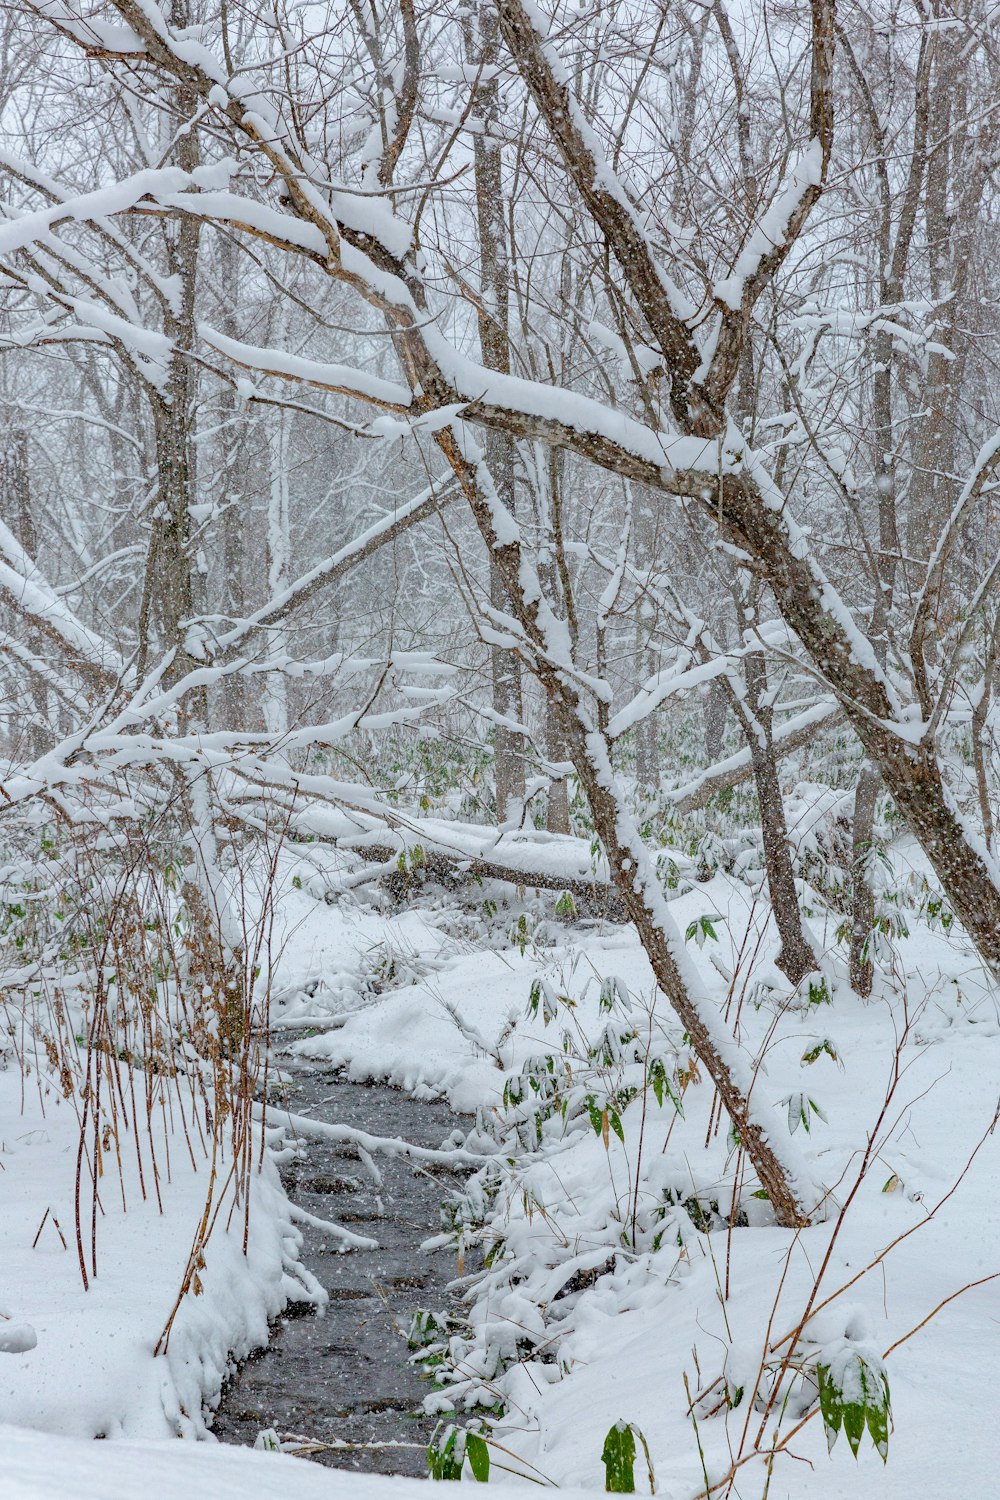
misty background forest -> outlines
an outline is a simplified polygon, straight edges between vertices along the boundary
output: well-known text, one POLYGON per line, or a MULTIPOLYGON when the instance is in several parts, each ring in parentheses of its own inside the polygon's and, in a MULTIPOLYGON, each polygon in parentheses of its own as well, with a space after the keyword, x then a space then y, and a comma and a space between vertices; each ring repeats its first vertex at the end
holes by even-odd
POLYGON ((0 1486, 17 1500, 124 1495, 418 1498, 428 1480, 654 1494, 673 1500, 830 1500, 991 1495, 999 1452, 992 1413, 1000 1355, 1000 858, 1000 9, 983 0, 11 0, 0 16, 0 1486))

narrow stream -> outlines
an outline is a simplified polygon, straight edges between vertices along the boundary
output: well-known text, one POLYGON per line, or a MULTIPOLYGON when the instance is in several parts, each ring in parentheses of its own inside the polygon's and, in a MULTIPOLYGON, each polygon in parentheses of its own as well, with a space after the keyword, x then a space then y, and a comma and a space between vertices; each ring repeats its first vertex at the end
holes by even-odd
MULTIPOLYGON (((447 1304, 446 1282, 456 1273, 453 1257, 420 1251, 421 1242, 441 1229, 440 1205, 458 1178, 442 1170, 418 1170, 406 1162, 382 1156, 375 1161, 383 1182, 379 1188, 351 1148, 311 1139, 305 1158, 284 1172, 290 1196, 307 1211, 377 1240, 379 1249, 340 1254, 333 1236, 305 1226, 301 1259, 329 1294, 329 1306, 318 1314, 310 1307, 291 1306, 274 1326, 268 1346, 251 1356, 226 1384, 214 1423, 215 1434, 224 1442, 247 1445, 268 1427, 323 1443, 377 1444, 386 1446, 321 1449, 307 1455, 326 1465, 382 1473, 426 1475, 426 1446, 435 1425, 419 1411, 428 1387, 409 1364, 405 1339, 413 1312, 422 1305, 440 1309, 447 1304)), ((423 1103, 389 1087, 356 1085, 320 1066, 282 1061, 291 1111, 437 1148, 456 1126, 456 1117, 445 1102, 423 1103)))

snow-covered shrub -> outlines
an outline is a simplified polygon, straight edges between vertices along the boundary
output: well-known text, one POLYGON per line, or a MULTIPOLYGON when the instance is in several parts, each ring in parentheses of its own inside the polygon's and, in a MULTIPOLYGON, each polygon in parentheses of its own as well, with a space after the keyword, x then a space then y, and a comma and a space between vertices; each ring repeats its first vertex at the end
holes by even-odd
POLYGON ((433 1375, 438 1391, 427 1400, 430 1410, 504 1409, 520 1368, 547 1383, 561 1376, 560 1346, 589 1298, 608 1297, 626 1306, 648 1281, 667 1282, 698 1237, 744 1211, 728 1203, 718 1181, 694 1179, 684 1152, 669 1150, 670 1122, 682 1114, 684 1093, 695 1074, 674 1033, 641 1005, 621 980, 610 977, 575 996, 542 977, 531 985, 524 1024, 553 1039, 507 1073, 500 1107, 478 1115, 475 1134, 490 1136, 500 1149, 445 1208, 445 1231, 435 1243, 457 1250, 461 1264, 477 1252, 483 1263, 467 1280, 468 1324, 457 1328, 426 1312, 414 1334, 415 1360, 433 1375), (645 1134, 653 1121, 669 1149, 643 1148, 645 1134))

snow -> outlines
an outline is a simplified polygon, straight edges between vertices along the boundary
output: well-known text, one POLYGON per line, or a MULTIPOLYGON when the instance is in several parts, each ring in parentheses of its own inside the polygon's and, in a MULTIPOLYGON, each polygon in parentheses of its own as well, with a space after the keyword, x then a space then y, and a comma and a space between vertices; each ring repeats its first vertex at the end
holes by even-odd
POLYGON ((241 225, 253 232, 288 245, 315 257, 325 257, 329 252, 329 244, 319 228, 270 206, 226 190, 207 187, 197 192, 177 192, 165 183, 162 188, 154 190, 156 199, 166 207, 176 207, 208 219, 241 225))
POLYGON ((38 11, 58 22, 85 45, 129 54, 144 51, 142 41, 134 30, 126 25, 112 23, 99 19, 81 18, 77 7, 59 0, 38 0, 37 7, 38 11))
POLYGON ((68 197, 48 208, 23 213, 0 227, 0 255, 7 255, 27 247, 64 221, 69 220, 80 222, 112 216, 125 211, 147 196, 159 191, 174 192, 197 185, 192 176, 178 168, 143 169, 115 182, 74 197, 68 197))
MULTIPOLYGON (((622 1249, 621 1199, 640 1181, 643 1206, 676 1191, 707 1201, 732 1190, 724 1128, 711 1135, 712 1089, 704 1078, 687 1082, 683 1116, 635 1099, 622 1110, 623 1140, 575 1125, 545 1153, 507 1160, 484 1125, 505 1115, 504 1088, 559 1042, 559 1026, 525 1014, 533 982, 576 1000, 571 1023, 593 1042, 609 1024, 598 998, 609 979, 641 1031, 650 1024, 664 1055, 687 1057, 682 1036, 630 928, 568 928, 560 939, 475 950, 449 936, 449 911, 425 905, 391 913, 344 896, 331 907, 286 879, 276 919, 276 1021, 322 1026, 295 1050, 426 1097, 444 1095, 467 1116, 471 1165, 489 1151, 510 1178, 494 1221, 517 1260, 496 1262, 492 1287, 472 1303, 466 1373, 469 1400, 499 1349, 514 1361, 491 1379, 509 1408, 494 1436, 524 1464, 564 1488, 603 1489, 602 1434, 619 1419, 635 1423, 648 1441, 661 1495, 690 1500, 703 1482, 683 1381, 695 1392, 723 1373, 731 1385, 753 1386, 768 1322, 773 1347, 798 1323, 825 1252, 833 1245, 809 1327, 810 1348, 833 1350, 859 1330, 885 1359, 895 1416, 886 1470, 866 1440, 856 1464, 843 1442, 828 1456, 818 1417, 805 1425, 791 1446, 802 1462, 779 1460, 768 1495, 790 1500, 902 1499, 925 1488, 948 1495, 957 1475, 972 1495, 999 1453, 981 1425, 1000 1281, 961 1290, 1000 1269, 1000 1212, 993 1204, 998 1142, 986 1133, 995 1112, 1000 1033, 994 992, 956 940, 914 919, 896 960, 909 1000, 886 984, 866 1006, 835 982, 832 1004, 779 1006, 789 990, 772 966, 776 943, 765 906, 744 883, 721 874, 678 895, 668 909, 678 931, 713 911, 719 941, 686 948, 702 994, 723 1019, 730 996, 743 991, 737 1029, 749 1057, 763 1053, 753 1088, 759 1117, 787 1140, 787 1098, 801 1092, 822 1110, 796 1136, 809 1174, 832 1187, 834 1213, 799 1234, 779 1229, 744 1187, 747 1227, 696 1232, 679 1206, 668 1212, 665 1242, 622 1249), (876 1131, 874 1162, 841 1226, 836 1218, 858 1174, 858 1143, 876 1131), (510 1343, 511 1325, 559 1348, 556 1365, 531 1358, 510 1343), (376 995, 364 982, 388 952, 398 958, 396 987, 376 995), (898 1090, 882 1123, 877 1120, 903 1031, 898 1090), (771 989, 748 999, 746 961, 759 946, 752 975, 771 989), (826 1039, 839 1059, 805 1056, 826 1039), (582 1292, 563 1289, 605 1267, 582 1292), (908 1333, 957 1292, 919 1334, 908 1333)), ((21 1116, 19 1074, 9 1067, 0 1084, 0 1254, 3 1325, 34 1329, 38 1346, 0 1359, 4 1497, 124 1494, 140 1467, 149 1492, 279 1493, 287 1500, 350 1484, 380 1500, 403 1496, 409 1482, 323 1473, 283 1456, 163 1442, 174 1433, 208 1436, 201 1403, 214 1400, 227 1360, 265 1337, 267 1320, 293 1292, 294 1221, 269 1160, 256 1186, 247 1259, 236 1234, 211 1239, 202 1296, 185 1300, 166 1358, 151 1355, 176 1289, 204 1192, 204 1178, 175 1150, 162 1216, 129 1179, 126 1213, 105 1193, 97 1281, 83 1293, 72 1238, 75 1114, 50 1094, 42 1111, 30 1080, 21 1116)), ((744 1407, 699 1419, 698 1433, 711 1476, 721 1475, 748 1415, 744 1407)), ((293 1116, 295 1135, 326 1133, 378 1150, 374 1135, 293 1116)), ((893 850, 894 879, 919 879, 927 865, 906 839, 893 850)), ((755 1496, 765 1476, 757 1458, 740 1471, 742 1491, 755 1496)), ((803 837, 829 808, 817 788, 803 837)), ((814 922, 809 938, 823 949, 824 930, 814 922)))
MULTIPOLYGON (((448 483, 431 485, 353 537, 351 541, 328 558, 316 564, 297 579, 272 597, 269 602, 242 619, 234 628, 215 637, 215 649, 218 654, 231 651, 256 630, 274 622, 316 591, 321 585, 364 557, 378 546, 383 537, 410 521, 428 514, 451 498, 448 483)), ((394 664, 399 663, 404 653, 394 653, 394 664)), ((450 669, 437 663, 436 670, 446 672, 450 669)), ((407 658, 413 658, 417 653, 405 653, 407 658)), ((407 659, 406 665, 412 670, 412 663, 407 659)))
MULTIPOLYGON (((772 1345, 797 1325, 828 1247, 832 1246, 809 1327, 810 1347, 829 1349, 864 1325, 876 1356, 904 1340, 886 1359, 895 1423, 885 1470, 867 1439, 856 1463, 844 1442, 829 1457, 818 1416, 806 1424, 790 1446, 798 1459, 779 1459, 768 1496, 809 1500, 955 1493, 956 1475, 977 1496, 1000 1450, 981 1422, 1000 1281, 963 1288, 1000 1272, 1000 1217, 992 1189, 1000 1163, 993 1134, 1000 1042, 995 996, 973 959, 956 954, 954 939, 916 919, 898 947, 897 969, 909 989, 908 1015, 887 985, 865 1006, 836 983, 831 1004, 792 1006, 776 1022, 772 1001, 741 1005, 739 1027, 745 1048, 767 1047, 754 1087, 775 1135, 788 1132, 786 1099, 798 1090, 819 1104, 808 1135, 799 1128, 809 1172, 833 1188, 833 1211, 824 1221, 798 1234, 778 1229, 753 1207, 748 1228, 694 1235, 683 1213, 675 1223, 686 1248, 622 1255, 614 1203, 635 1173, 640 1101, 623 1110, 624 1142, 584 1129, 513 1171, 510 1191, 501 1195, 497 1221, 519 1273, 515 1286, 495 1272, 494 1289, 473 1305, 473 1334, 463 1364, 471 1394, 513 1324, 558 1348, 555 1366, 522 1354, 489 1384, 508 1401, 495 1437, 553 1483, 601 1488, 603 1433, 620 1418, 638 1424, 649 1444, 661 1495, 689 1498, 704 1484, 682 1384, 686 1373, 693 1393, 725 1370, 731 1384, 753 1385, 769 1320, 772 1345), (614 1269, 580 1294, 553 1301, 569 1278, 618 1254, 614 1269), (873 1161, 841 1226, 837 1217, 858 1175, 858 1142, 875 1131, 873 1161), (900 1044, 899 1081, 888 1112, 878 1121, 900 1044), (826 1038, 836 1052, 808 1064, 805 1057, 826 1038), (943 1300, 958 1293, 918 1334, 908 1336, 943 1300), (545 1211, 532 1217, 521 1204, 523 1192, 545 1211)), ((540 1051, 559 1047, 556 1030, 524 1015, 533 976, 546 975, 552 991, 577 996, 576 1021, 593 1038, 607 1019, 597 1008, 600 977, 617 976, 644 1017, 653 998, 652 975, 630 930, 581 932, 554 949, 455 955, 437 970, 350 1014, 336 1029, 298 1043, 298 1051, 346 1066, 352 1078, 388 1080, 419 1095, 444 1094, 461 1110, 501 1110, 503 1089, 540 1051)), ((650 1194, 684 1181, 706 1199, 727 1174, 724 1129, 703 1157, 713 1098, 709 1084, 695 1081, 684 1094, 684 1119, 655 1108, 646 1119, 643 1179, 650 1194)), ((767 916, 742 884, 719 875, 670 904, 678 928, 708 909, 721 914, 718 943, 688 950, 701 982, 720 1009, 767 916)), ((739 1443, 747 1409, 700 1419, 698 1433, 711 1475, 720 1477, 739 1443)), ((766 934, 753 971, 779 995, 784 982, 773 968, 774 936, 766 934)), ((898 878, 917 877, 924 867, 907 840, 892 854, 898 878)), ((741 1472, 739 1492, 755 1496, 764 1484, 763 1462, 755 1458, 741 1472)), ((661 998, 656 1013, 683 1056, 680 1036, 661 998)))
POLYGON ((524 1007, 537 965, 514 950, 501 953, 480 953, 453 960, 444 972, 397 991, 377 1005, 365 1007, 349 1017, 342 1028, 293 1044, 297 1053, 346 1066, 349 1076, 360 1081, 384 1079, 419 1096, 446 1095, 457 1110, 467 1112, 498 1103, 508 1072, 528 1055, 534 1043, 530 1037, 519 1040, 503 1069, 472 1037, 485 1034, 492 1045, 507 1019, 524 1007), (454 1008, 469 1035, 464 1042, 450 1008, 454 1008))
POLYGON ((104 673, 122 671, 123 663, 113 647, 81 622, 50 585, 7 527, 0 521, 0 588, 8 594, 13 603, 43 622, 48 629, 58 633, 70 652, 77 653, 104 673))
MULTIPOLYGON (((71 1438, 43 1436, 19 1427, 0 1425, 0 1450, 3 1456, 0 1478, 4 1500, 105 1500, 115 1497, 142 1493, 152 1500, 184 1500, 209 1495, 216 1500, 304 1500, 427 1500, 426 1481, 324 1468, 280 1453, 159 1442, 137 1443, 126 1441, 101 1446, 71 1438)), ((567 1492, 567 1500, 577 1500, 573 1492, 567 1492)))
MULTIPOLYGON (((735 663, 768 645, 779 648, 789 641, 790 633, 783 621, 773 621, 756 629, 745 645, 729 652, 714 651, 710 659, 681 671, 663 671, 650 678, 631 701, 618 710, 607 726, 609 735, 614 740, 651 713, 670 697, 731 673, 735 663)), ((807 720, 802 719, 795 727, 802 727, 807 720)), ((704 775, 715 774, 711 767, 704 775)))
MULTIPOLYGON (((122 1142, 123 1190, 112 1158, 107 1159, 97 1232, 97 1273, 83 1290, 75 1237, 74 1180, 79 1129, 75 1109, 55 1090, 32 1076, 23 1084, 17 1067, 9 1064, 0 1074, 0 1298, 16 1320, 36 1331, 37 1345, 16 1357, 0 1357, 0 1422, 83 1438, 206 1436, 203 1408, 215 1403, 228 1365, 267 1339, 267 1325, 289 1299, 314 1295, 295 1273, 299 1237, 270 1152, 252 1181, 248 1252, 242 1254, 243 1213, 237 1210, 228 1229, 226 1208, 207 1246, 202 1295, 184 1298, 164 1356, 153 1353, 177 1295, 206 1196, 209 1162, 193 1130, 193 1161, 179 1124, 156 1132, 162 1214, 153 1193, 150 1148, 143 1144, 146 1194, 143 1199, 133 1145, 126 1135, 122 1142)), ((89 1198, 85 1190, 84 1250, 90 1267, 89 1198)))
POLYGON ((337 839, 342 847, 363 851, 366 846, 389 846, 400 853, 418 848, 429 854, 440 852, 457 861, 482 859, 502 867, 513 876, 537 874, 554 879, 594 881, 599 886, 607 883, 606 860, 593 852, 589 841, 570 835, 557 835, 528 827, 512 830, 486 828, 456 820, 429 817, 413 818, 378 805, 372 797, 366 809, 338 810, 312 806, 297 817, 295 827, 302 834, 314 833, 337 839))
MULTIPOLYGON (((202 324, 199 331, 207 342, 238 364, 289 378, 351 393, 375 403, 404 409, 410 405, 411 395, 406 387, 381 379, 359 369, 337 364, 328 364, 277 350, 250 345, 229 337, 207 324, 202 324)), ((299 221, 289 220, 293 228, 299 221)))
MULTIPOLYGON (((752 759, 749 747, 744 747, 701 771, 693 778, 670 792, 670 797, 678 804, 698 793, 704 785, 718 777, 747 768, 751 763, 752 759)), ((776 727, 772 735, 772 743, 779 748, 782 741, 812 726, 819 727, 825 722, 837 717, 841 711, 839 704, 824 699, 784 721, 776 727)))
POLYGON ((819 186, 822 182, 823 160, 822 144, 814 139, 793 165, 784 183, 767 209, 758 221, 741 251, 729 276, 715 285, 715 297, 733 311, 740 310, 747 282, 753 278, 765 257, 784 242, 790 222, 808 190, 819 186))
MULTIPOLYGON (((877 986, 865 1005, 846 983, 855 746, 828 774, 797 765, 786 810, 806 933, 820 969, 796 988, 780 972, 756 829, 733 827, 720 807, 684 824, 678 802, 751 759, 745 747, 705 771, 691 752, 703 685, 727 672, 738 695, 747 651, 778 658, 768 706, 809 673, 818 700, 783 704, 778 744, 867 699, 899 745, 935 753, 983 882, 1000 877, 978 814, 954 700, 976 701, 971 644, 1000 563, 962 590, 945 570, 996 465, 1000 438, 985 443, 927 565, 906 561, 918 629, 941 624, 937 687, 961 669, 928 717, 912 705, 902 638, 871 640, 865 542, 867 466, 871 340, 909 373, 891 403, 896 456, 911 456, 930 400, 922 362, 941 355, 960 406, 970 384, 917 280, 874 309, 864 228, 843 246, 844 195, 767 296, 775 345, 740 398, 784 473, 781 487, 734 422, 710 441, 661 427, 660 351, 613 333, 612 290, 564 258, 577 239, 542 132, 543 179, 510 170, 531 67, 471 68, 470 41, 435 16, 410 138, 390 190, 372 181, 382 130, 399 127, 405 54, 376 83, 310 3, 290 7, 286 78, 273 33, 250 22, 235 71, 211 24, 174 27, 158 0, 120 0, 132 27, 85 19, 80 5, 38 0, 50 45, 24 51, 27 110, 9 113, 11 198, 0 229, 12 300, 10 418, 24 423, 36 380, 55 382, 43 433, 29 435, 44 568, 0 525, 0 587, 19 636, 6 647, 11 739, 34 702, 33 764, 11 761, 3 782, 13 900, 47 902, 71 833, 102 863, 116 825, 183 844, 190 832, 232 946, 263 927, 251 837, 281 826, 273 920, 252 983, 269 990, 271 1037, 355 1080, 447 1100, 462 1115, 441 1150, 379 1133, 377 1088, 369 1130, 246 1103, 255 1164, 236 1203, 232 1138, 189 1085, 205 1055, 135 1076, 161 1094, 156 1192, 127 1132, 105 1140, 96 1182, 78 1153, 81 1093, 49 1084, 42 1022, 25 1076, 0 1053, 0 1496, 135 1494, 406 1495, 404 1482, 322 1473, 277 1454, 218 1451, 210 1414, 230 1364, 260 1344, 288 1299, 323 1300, 297 1259, 301 1225, 322 1223, 285 1197, 278 1164, 314 1140, 407 1159, 421 1172, 463 1166, 437 1247, 457 1252, 464 1311, 443 1337, 428 1407, 481 1423, 523 1474, 574 1493, 603 1492, 603 1433, 637 1425, 666 1500, 718 1494, 803 1500, 993 1494, 1000 1447, 991 1419, 1000 1313, 999 995, 907 834, 875 866, 877 986), (196 306, 254 344, 203 324, 198 338, 227 363, 336 394, 331 410, 270 401, 275 381, 238 380, 236 403, 202 421, 217 379, 202 368, 192 409, 199 617, 183 623, 186 666, 146 584, 157 585, 153 454, 117 362, 166 397, 185 285, 160 219, 234 225, 247 252, 233 298, 206 228, 196 306), (398 745, 515 721, 488 704, 485 645, 515 652, 554 702, 593 806, 573 800, 574 837, 466 821, 489 802, 479 744, 442 794, 398 745), (473 87, 497 78, 516 257, 510 375, 478 363, 470 138, 482 138, 473 87), (435 506, 444 426, 475 481, 475 521, 504 568, 513 604, 475 603, 490 553, 468 547, 469 514, 437 551, 409 546, 407 579, 362 579, 336 620, 318 602, 305 635, 285 623, 289 611, 435 506), (709 552, 727 568, 752 562, 712 513, 722 475, 737 475, 773 533, 772 577, 809 610, 819 686, 781 623, 744 631, 744 603, 726 625, 726 576, 682 545, 676 517, 708 521, 709 552), (79 57, 65 39, 141 57, 142 104, 113 88, 137 161, 170 162, 176 111, 154 108, 156 56, 170 50, 195 97, 196 172, 162 164, 120 177, 122 135, 102 151, 102 89, 93 88, 79 139, 57 129, 79 57), (821 1369, 859 1398, 861 1369, 887 1373, 895 1421, 888 1456, 827 1445, 814 1399, 821 1369), (706 1064, 730 1077, 812 1223, 784 1230, 720 1108, 706 1064), (600 822, 627 896, 643 898, 666 1000, 634 931, 552 908, 560 885, 610 885, 592 823, 600 822), (609 745, 659 709, 676 747, 657 806, 626 794, 609 745), (264 517, 255 471, 271 443, 270 565, 250 578, 264 536, 241 548, 248 614, 222 580, 232 558, 212 523, 264 517), (537 557, 548 458, 562 445, 604 468, 567 467, 561 517, 580 629, 555 570, 555 517, 537 557), (502 504, 480 428, 518 433, 520 514, 502 504), (475 615, 474 650, 435 592, 447 571, 475 615), (633 480, 653 486, 651 547, 625 522, 633 480), (254 713, 238 723, 215 712, 238 672, 254 713), (346 398, 385 411, 362 430, 336 416, 346 398), (657 599, 653 580, 671 562, 688 601, 657 599), (331 417, 331 446, 305 439, 299 417, 331 417), (587 652, 607 624, 610 665, 598 679, 587 652), (150 569, 119 567, 137 524, 150 569), (563 327, 546 381, 533 342, 563 327), (194 1258, 207 1203, 217 1211, 202 1263, 194 1258), (360 169, 361 190, 330 180, 336 162, 360 169), (352 475, 350 435, 375 438, 352 475), (773 1469, 746 1455, 775 1436, 773 1469), (380 374, 393 349, 404 358, 397 381, 380 374), (709 1039, 700 1066, 683 1025, 709 1039), (713 845, 730 861, 700 880, 713 845), (508 876, 477 884, 477 860, 508 876)), ((586 202, 614 212, 663 290, 671 332, 706 376, 728 321, 753 301, 823 179, 823 145, 810 141, 744 235, 745 150, 765 184, 786 139, 804 138, 804 17, 767 28, 736 6, 736 53, 723 58, 709 8, 687 41, 667 17, 660 58, 640 58, 645 17, 527 3, 529 51, 565 91, 554 108, 586 202), (704 104, 676 140, 674 91, 696 36, 704 104), (711 235, 672 221, 688 199, 711 235), (580 65, 593 85, 586 111, 572 97, 580 65)), ((22 953, 12 903, 0 915, 8 960, 1 1000, 72 970, 72 941, 22 953)), ((537 681, 523 695, 532 788, 567 749, 544 721, 537 681)), ((361 1264, 376 1244, 344 1215, 329 1238, 361 1264)), ((130 1049, 107 1043, 108 1082, 133 1083, 130 1049)), ((892 91, 913 69, 890 47, 892 91)), ((154 948, 136 917, 136 951, 154 948)))

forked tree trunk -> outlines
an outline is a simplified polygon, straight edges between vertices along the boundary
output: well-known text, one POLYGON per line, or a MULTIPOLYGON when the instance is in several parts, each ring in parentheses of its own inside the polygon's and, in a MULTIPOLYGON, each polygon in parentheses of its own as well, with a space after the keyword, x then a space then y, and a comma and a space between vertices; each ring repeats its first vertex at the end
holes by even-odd
MULTIPOLYGON (((502 575, 521 626, 538 645, 533 667, 555 705, 614 872, 659 980, 684 1020, 783 1223, 801 1222, 803 1210, 762 1122, 748 1104, 751 1075, 718 1027, 718 1014, 689 987, 683 952, 668 942, 669 916, 651 879, 644 874, 645 853, 609 784, 604 746, 574 685, 572 671, 552 664, 544 599, 526 594, 520 571, 531 572, 518 541, 512 539, 513 517, 479 488, 472 462, 461 448, 461 424, 474 423, 513 438, 559 445, 613 473, 690 503, 714 534, 749 555, 770 586, 781 614, 836 694, 986 962, 1000 975, 1000 877, 961 824, 943 781, 934 746, 919 740, 913 719, 900 716, 893 689, 872 661, 870 648, 820 571, 801 533, 790 529, 785 502, 750 449, 741 449, 741 460, 722 464, 710 446, 725 433, 725 404, 757 301, 775 277, 822 189, 832 145, 833 0, 811 0, 813 27, 809 136, 820 144, 819 170, 798 195, 779 244, 760 257, 737 307, 718 307, 713 352, 707 361, 652 254, 648 234, 608 164, 596 160, 564 83, 554 75, 532 17, 517 0, 497 0, 514 60, 610 256, 645 320, 643 339, 661 352, 677 432, 708 441, 704 468, 674 469, 655 445, 627 440, 631 425, 588 420, 586 403, 573 404, 573 419, 518 401, 515 387, 476 387, 424 331, 434 321, 416 257, 403 257, 372 228, 361 231, 344 217, 335 223, 302 188, 300 166, 271 143, 293 210, 324 233, 332 274, 345 275, 336 247, 342 241, 359 248, 375 268, 366 293, 391 316, 416 415, 462 408, 462 422, 435 434, 460 476, 484 540, 502 575), (387 290, 395 278, 406 295, 387 290)), ((115 0, 115 7, 142 38, 152 62, 197 79, 206 98, 214 85, 198 64, 178 60, 135 0, 115 0)), ((258 120, 231 94, 228 115, 252 144, 259 140, 258 120)))
MULTIPOLYGON (((856 630, 800 538, 791 534, 784 515, 785 500, 751 452, 744 455, 743 471, 720 475, 696 471, 664 473, 660 465, 619 449, 613 455, 602 433, 558 434, 557 440, 613 471, 690 500, 729 542, 749 554, 770 586, 779 611, 836 694, 885 785, 931 863, 952 906, 993 974, 1000 979, 1000 872, 968 834, 945 785, 935 746, 913 738, 909 723, 896 725, 897 706, 867 643, 856 630)), ((554 74, 535 22, 518 0, 498 0, 506 39, 523 78, 574 181, 644 315, 670 375, 670 405, 681 433, 718 438, 725 426, 725 402, 737 369, 753 298, 746 293, 740 312, 723 321, 707 373, 699 379, 703 357, 687 326, 677 318, 661 276, 626 198, 610 184, 578 122, 565 82, 554 74)), ((810 128, 824 155, 824 174, 833 139, 832 73, 834 13, 827 0, 810 0, 813 29, 810 128)), ((755 294, 763 290, 801 228, 821 188, 817 185, 803 194, 783 244, 761 262, 755 294)), ((469 404, 467 416, 511 430, 511 414, 469 404)))

